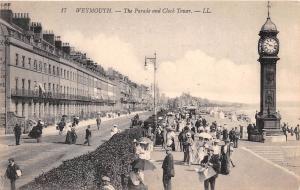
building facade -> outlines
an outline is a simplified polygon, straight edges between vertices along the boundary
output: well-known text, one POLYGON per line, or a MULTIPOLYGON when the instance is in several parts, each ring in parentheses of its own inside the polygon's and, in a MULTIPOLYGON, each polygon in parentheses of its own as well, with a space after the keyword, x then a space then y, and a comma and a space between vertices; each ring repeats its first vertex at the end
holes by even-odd
POLYGON ((35 120, 40 119, 50 124, 56 123, 64 114, 68 117, 78 116, 83 119, 92 118, 96 116, 99 112, 112 112, 124 109, 121 105, 122 99, 122 93, 129 97, 126 99, 132 99, 130 92, 130 87, 127 82, 123 83, 117 82, 109 78, 106 71, 98 64, 86 57, 86 55, 70 47, 69 43, 64 43, 56 36, 51 32, 44 32, 41 23, 32 23, 27 13, 19 13, 15 14, 10 10, 9 5, 1 9, 0 30, 0 52, 1 56, 0 63, 1 78, 0 85, 0 101, 2 106, 0 112, 0 125, 5 127, 5 133, 12 133, 12 126, 7 126, 13 118, 8 118, 8 113, 12 113, 18 118, 31 119, 35 120))

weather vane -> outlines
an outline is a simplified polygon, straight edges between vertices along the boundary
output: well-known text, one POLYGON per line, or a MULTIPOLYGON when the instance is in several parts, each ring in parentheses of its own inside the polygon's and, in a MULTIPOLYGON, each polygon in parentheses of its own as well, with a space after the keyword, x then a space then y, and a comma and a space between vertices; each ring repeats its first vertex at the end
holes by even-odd
POLYGON ((271 6, 269 0, 268 2, 268 6, 267 4, 268 10, 268 18, 270 18, 270 10, 271 6))

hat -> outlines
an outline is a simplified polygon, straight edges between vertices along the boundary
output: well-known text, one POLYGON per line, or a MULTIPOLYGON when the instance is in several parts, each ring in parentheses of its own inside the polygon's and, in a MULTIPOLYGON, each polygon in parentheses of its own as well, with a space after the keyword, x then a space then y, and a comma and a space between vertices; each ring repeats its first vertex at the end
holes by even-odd
POLYGON ((215 143, 219 143, 221 141, 219 139, 215 139, 214 142, 215 143))
POLYGON ((138 141, 135 139, 132 141, 135 143, 138 141))
POLYGON ((186 133, 187 138, 188 137, 191 137, 191 133, 187 132, 189 133, 186 133))
POLYGON ((115 125, 114 123, 113 127, 117 127, 116 123, 115 125))
POLYGON ((102 179, 102 181, 106 181, 110 182, 110 178, 106 176, 103 176, 102 179))
POLYGON ((10 161, 14 162, 14 158, 9 158, 8 161, 10 161))

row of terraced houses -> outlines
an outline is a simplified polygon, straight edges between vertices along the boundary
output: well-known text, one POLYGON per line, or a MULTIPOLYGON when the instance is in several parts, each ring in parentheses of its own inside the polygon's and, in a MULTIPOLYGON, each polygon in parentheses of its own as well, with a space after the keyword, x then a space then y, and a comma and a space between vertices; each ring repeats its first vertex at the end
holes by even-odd
POLYGON ((41 119, 50 124, 55 123, 65 114, 69 117, 78 116, 83 119, 95 117, 100 112, 121 112, 148 109, 151 103, 151 94, 147 87, 133 82, 126 76, 113 69, 104 70, 104 68, 86 56, 86 54, 77 51, 67 43, 63 43, 59 36, 55 36, 52 32, 48 32, 44 31, 41 23, 31 22, 28 13, 14 13, 7 6, 1 9, 0 32, 0 126, 6 133, 10 133, 13 125, 19 120, 41 119))

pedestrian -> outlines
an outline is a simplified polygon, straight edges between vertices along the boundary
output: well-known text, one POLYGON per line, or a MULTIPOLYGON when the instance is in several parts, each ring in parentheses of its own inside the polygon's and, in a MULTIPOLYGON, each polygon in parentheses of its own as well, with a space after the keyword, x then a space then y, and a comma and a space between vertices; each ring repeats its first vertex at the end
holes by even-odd
POLYGON ((99 114, 96 120, 96 122, 98 130, 100 130, 101 120, 101 118, 99 114))
POLYGON ((143 172, 140 168, 136 168, 133 166, 132 170, 129 174, 129 178, 127 186, 128 188, 128 190, 146 190, 148 189, 146 185, 144 183, 144 176, 143 172))
POLYGON ((89 147, 90 145, 91 137, 92 133, 91 135, 90 125, 88 125, 86 131, 86 137, 85 135, 86 142, 85 140, 84 144, 88 144, 89 147))
POLYGON ((72 133, 71 127, 69 124, 66 128, 66 138, 65 143, 68 144, 72 144, 72 137, 71 133, 72 133))
POLYGON ((191 133, 187 132, 189 133, 186 133, 187 140, 186 143, 186 160, 185 165, 191 165, 191 160, 193 156, 192 153, 193 155, 193 149, 192 149, 194 142, 192 138, 191 137, 191 133))
POLYGON ((250 141, 250 138, 253 127, 252 124, 249 124, 247 127, 248 141, 250 141))
POLYGON ((59 134, 60 135, 62 135, 64 127, 66 126, 66 123, 64 118, 64 116, 58 124, 59 134))
POLYGON ((288 133, 287 128, 285 122, 282 128, 282 130, 286 138, 286 143, 287 141, 287 131, 288 133))
POLYGON ((165 158, 164 159, 162 166, 163 172, 163 182, 164 190, 170 190, 172 189, 172 185, 171 178, 175 176, 175 172, 174 165, 173 156, 170 148, 166 148, 166 154, 167 154, 165 158))
POLYGON ((39 118, 36 128, 37 138, 37 143, 40 143, 41 141, 42 136, 42 132, 44 124, 39 118))
POLYGON ((71 131, 70 136, 71 134, 71 144, 76 144, 77 138, 78 137, 76 131, 75 125, 72 124, 71 131))
POLYGON ((119 131, 117 124, 116 126, 115 124, 111 130, 111 137, 116 134, 121 132, 120 131, 120 129, 119 131))
POLYGON ((175 152, 175 144, 174 140, 176 136, 176 135, 173 128, 171 127, 167 127, 166 130, 167 130, 166 139, 166 146, 171 148, 173 152, 174 150, 175 152))
POLYGON ((294 134, 294 130, 292 126, 290 129, 290 133, 292 137, 294 134))
POLYGON ((106 176, 103 176, 101 180, 102 180, 102 184, 103 184, 101 188, 101 190, 115 190, 115 188, 111 185, 110 180, 110 178, 106 176))
POLYGON ((207 190, 214 190, 215 188, 215 184, 217 176, 218 178, 218 174, 220 171, 220 165, 219 156, 218 154, 214 154, 214 149, 211 147, 209 147, 208 150, 208 155, 205 156, 201 162, 201 165, 205 167, 205 168, 210 167, 212 167, 216 174, 209 178, 205 180, 204 181, 204 189, 207 190))
POLYGON ((296 136, 296 140, 300 141, 299 140, 299 136, 300 130, 299 125, 298 123, 294 130, 295 136, 296 136))
POLYGON ((14 128, 15 139, 16 141, 16 145, 20 145, 20 139, 22 132, 21 126, 18 124, 16 124, 14 128))
POLYGON ((235 136, 235 132, 234 128, 232 128, 229 133, 229 138, 230 142, 234 142, 235 136))
POLYGON ((237 127, 235 127, 233 139, 234 141, 233 140, 234 146, 234 148, 238 148, 238 142, 240 138, 240 132, 237 127))
POLYGON ((6 175, 5 176, 10 180, 11 186, 11 190, 16 190, 15 183, 19 176, 20 178, 21 174, 21 171, 18 165, 16 164, 15 163, 13 158, 9 158, 8 160, 9 164, 7 167, 6 171, 6 175))
POLYGON ((244 138, 243 134, 244 132, 243 128, 244 130, 244 128, 241 124, 240 127, 240 139, 244 138))
POLYGON ((223 141, 227 140, 228 138, 228 131, 225 127, 223 131, 223 132, 222 136, 223 134, 223 141))
POLYGON ((220 159, 221 163, 221 168, 220 173, 224 175, 228 175, 230 172, 230 163, 234 166, 231 160, 231 155, 232 151, 233 151, 231 147, 230 142, 229 140, 226 140, 224 145, 221 146, 221 155, 220 159))

